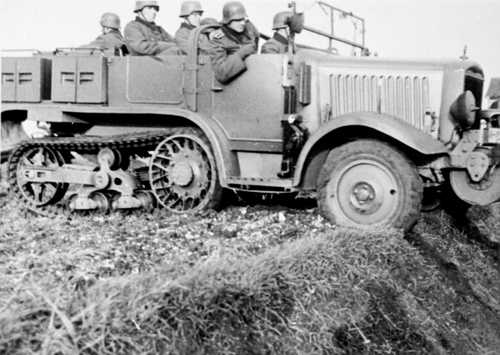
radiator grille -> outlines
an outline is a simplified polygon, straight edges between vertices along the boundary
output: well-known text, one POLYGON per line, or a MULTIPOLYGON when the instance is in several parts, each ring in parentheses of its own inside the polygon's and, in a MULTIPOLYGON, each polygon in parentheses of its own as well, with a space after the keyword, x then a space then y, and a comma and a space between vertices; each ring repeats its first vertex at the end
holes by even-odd
POLYGON ((362 111, 378 112, 398 117, 419 129, 423 129, 425 112, 429 105, 429 78, 424 76, 389 76, 346 74, 330 74, 331 118, 344 114, 362 111))

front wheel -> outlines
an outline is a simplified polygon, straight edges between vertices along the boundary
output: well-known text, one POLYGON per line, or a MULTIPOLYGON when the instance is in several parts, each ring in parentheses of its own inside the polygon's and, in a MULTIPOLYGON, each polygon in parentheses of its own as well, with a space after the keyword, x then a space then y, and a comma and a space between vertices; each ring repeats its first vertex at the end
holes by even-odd
POLYGON ((338 225, 365 229, 390 227, 408 230, 414 225, 419 216, 422 202, 423 188, 421 180, 414 165, 402 154, 396 149, 387 143, 371 139, 363 139, 345 144, 332 150, 329 154, 317 181, 318 203, 322 215, 333 223, 338 225))

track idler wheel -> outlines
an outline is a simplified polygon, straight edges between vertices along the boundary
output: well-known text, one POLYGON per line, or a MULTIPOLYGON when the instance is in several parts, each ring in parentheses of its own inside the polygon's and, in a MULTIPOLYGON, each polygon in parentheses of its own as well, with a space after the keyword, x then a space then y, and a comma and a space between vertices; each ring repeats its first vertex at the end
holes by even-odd
POLYGON ((56 203, 62 199, 68 188, 68 184, 51 182, 36 182, 30 181, 32 172, 38 168, 51 168, 64 165, 64 160, 59 152, 45 147, 28 149, 20 158, 15 170, 15 179, 17 186, 17 190, 24 200, 30 205, 36 207, 41 207, 56 203))

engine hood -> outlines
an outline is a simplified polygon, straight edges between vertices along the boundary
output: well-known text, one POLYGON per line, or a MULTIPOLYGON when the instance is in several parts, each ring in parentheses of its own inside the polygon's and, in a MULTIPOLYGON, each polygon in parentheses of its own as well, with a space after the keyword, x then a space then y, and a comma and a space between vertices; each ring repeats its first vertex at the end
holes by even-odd
POLYGON ((319 66, 336 66, 358 68, 372 68, 392 70, 396 68, 405 69, 453 71, 458 70, 472 70, 476 73, 484 74, 481 67, 477 62, 470 60, 461 60, 450 58, 446 59, 408 59, 392 58, 370 57, 358 57, 340 56, 310 49, 302 49, 297 52, 296 57, 299 61, 305 61, 309 64, 315 64, 319 66))

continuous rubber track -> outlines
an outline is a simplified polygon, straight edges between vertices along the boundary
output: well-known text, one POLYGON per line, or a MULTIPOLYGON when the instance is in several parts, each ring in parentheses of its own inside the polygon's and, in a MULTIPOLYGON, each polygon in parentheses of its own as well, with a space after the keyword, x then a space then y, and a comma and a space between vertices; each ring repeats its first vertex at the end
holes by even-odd
POLYGON ((75 152, 81 154, 96 154, 100 149, 109 148, 136 153, 145 152, 154 148, 165 138, 172 133, 172 129, 163 129, 150 132, 127 134, 123 135, 100 137, 91 136, 69 137, 49 137, 24 141, 17 145, 9 157, 7 171, 7 180, 14 198, 17 198, 23 206, 34 213, 49 217, 64 214, 65 212, 62 203, 50 204, 43 206, 37 206, 23 195, 17 182, 17 170, 20 160, 25 153, 34 148, 49 148, 62 154, 62 156, 66 156, 71 152, 75 152))

